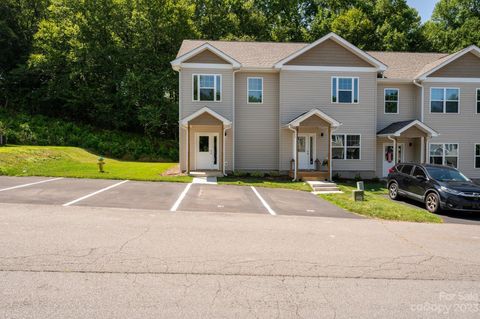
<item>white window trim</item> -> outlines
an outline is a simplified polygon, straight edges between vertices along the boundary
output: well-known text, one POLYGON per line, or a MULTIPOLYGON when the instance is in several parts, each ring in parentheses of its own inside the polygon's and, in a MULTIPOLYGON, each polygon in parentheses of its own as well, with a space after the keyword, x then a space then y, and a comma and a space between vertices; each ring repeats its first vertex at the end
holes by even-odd
MULTIPOLYGON (((344 158, 342 159, 333 159, 333 157, 332 156, 332 160, 355 161, 360 161, 362 158, 362 136, 361 134, 351 133, 341 133, 337 134, 331 134, 333 139, 333 136, 335 136, 339 135, 344 137, 344 147, 343 145, 344 153, 344 158), (359 148, 359 158, 357 159, 347 159, 347 149, 349 148, 359 148), (347 136, 359 136, 359 146, 357 147, 355 146, 347 147, 347 136)), ((338 146, 334 146, 332 142, 332 154, 334 148, 339 148, 337 149, 343 148, 338 146)))
POLYGON ((476 101, 475 106, 475 112, 476 114, 480 114, 480 112, 478 112, 479 108, 478 105, 480 102, 480 88, 477 88, 475 92, 476 93, 475 100, 476 101))
POLYGON ((214 74, 194 73, 196 74, 192 74, 192 102, 201 102, 206 103, 204 102, 211 103, 209 102, 217 103, 222 102, 223 96, 223 79, 221 74, 214 74), (200 100, 200 76, 213 76, 214 78, 214 100, 212 101, 204 101, 200 100), (197 89, 198 94, 198 98, 199 99, 195 100, 194 91, 194 80, 195 76, 198 76, 198 80, 197 82, 198 86, 197 89), (217 76, 221 77, 220 78, 220 100, 216 100, 217 94, 217 76))
MULTIPOLYGON (((399 114, 400 104, 400 89, 398 88, 384 88, 384 114, 386 115, 395 114, 399 114), (388 90, 395 90, 398 92, 397 95, 397 112, 393 113, 391 112, 386 112, 386 101, 387 103, 386 96, 386 91, 388 90)), ((391 102, 393 101, 389 101, 387 102, 391 102)))
POLYGON ((476 150, 477 146, 480 146, 480 143, 476 143, 475 145, 474 143, 474 161, 473 163, 474 169, 480 169, 480 167, 476 167, 476 161, 477 157, 480 157, 480 155, 476 155, 476 150))
MULTIPOLYGON (((428 163, 431 164, 433 164, 430 162, 431 152, 431 145, 434 144, 438 144, 442 145, 443 152, 442 155, 442 165, 446 165, 445 160, 445 145, 448 144, 452 144, 457 145, 457 151, 458 153, 456 157, 457 157, 457 167, 455 168, 459 169, 460 165, 460 145, 459 143, 451 142, 445 142, 447 143, 439 142, 430 142, 428 145, 428 163)), ((452 157, 454 156, 449 156, 452 157)))
POLYGON ((461 106, 461 89, 457 87, 431 87, 430 90, 430 99, 429 110, 430 114, 460 114, 461 106), (447 113, 446 110, 446 103, 449 102, 456 102, 453 100, 446 100, 446 93, 447 89, 454 89, 458 90, 458 112, 454 113, 447 113), (432 101, 440 101, 438 100, 432 100, 432 93, 433 89, 443 89, 443 95, 444 99, 443 104, 443 112, 432 112, 432 108, 431 105, 432 101))
POLYGON ((359 77, 351 76, 332 76, 330 82, 330 87, 331 103, 334 104, 342 104, 346 105, 353 104, 359 104, 360 98, 360 82, 359 77), (352 79, 352 101, 351 103, 339 102, 339 79, 342 78, 348 78, 352 79), (333 88, 332 85, 333 79, 336 79, 336 92, 337 100, 335 103, 333 100, 332 92, 333 88), (355 90, 354 84, 354 80, 357 79, 358 87, 358 93, 357 91, 358 97, 357 102, 354 102, 354 88, 355 90))
POLYGON ((264 78, 262 77, 247 77, 247 104, 263 104, 264 100, 264 78), (261 102, 250 102, 249 99, 249 92, 251 91, 260 91, 262 95, 262 98, 261 102), (261 90, 250 90, 249 81, 251 79, 260 79, 261 81, 261 90))

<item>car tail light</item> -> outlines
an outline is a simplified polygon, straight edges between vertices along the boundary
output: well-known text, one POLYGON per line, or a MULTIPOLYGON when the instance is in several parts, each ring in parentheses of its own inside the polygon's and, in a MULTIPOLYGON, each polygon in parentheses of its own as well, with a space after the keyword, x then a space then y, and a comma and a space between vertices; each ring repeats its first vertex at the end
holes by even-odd
POLYGON ((391 173, 393 173, 395 172, 395 167, 391 167, 388 171, 389 175, 391 173))

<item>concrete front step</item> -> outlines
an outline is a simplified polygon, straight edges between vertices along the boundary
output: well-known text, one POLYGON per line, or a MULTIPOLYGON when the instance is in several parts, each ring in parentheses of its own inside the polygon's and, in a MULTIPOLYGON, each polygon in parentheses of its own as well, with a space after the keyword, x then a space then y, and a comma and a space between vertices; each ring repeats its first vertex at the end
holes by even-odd
POLYGON ((222 177, 223 175, 224 174, 220 171, 191 171, 189 174, 189 176, 196 177, 222 177))
POLYGON ((327 194, 336 193, 342 193, 339 189, 335 183, 331 182, 311 181, 306 182, 309 184, 315 194, 324 194, 329 193, 327 194))

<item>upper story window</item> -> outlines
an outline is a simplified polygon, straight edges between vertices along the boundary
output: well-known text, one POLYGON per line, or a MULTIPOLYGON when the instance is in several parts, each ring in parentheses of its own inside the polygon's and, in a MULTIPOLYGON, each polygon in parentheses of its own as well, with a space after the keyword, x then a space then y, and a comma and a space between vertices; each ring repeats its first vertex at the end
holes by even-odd
POLYGON ((399 89, 393 88, 386 88, 384 91, 384 113, 387 114, 398 114, 399 112, 399 89))
POLYGON ((444 144, 430 143, 430 164, 434 164, 450 166, 458 168, 459 147, 458 144, 451 143, 449 144, 444 144))
POLYGON ((359 102, 359 89, 358 91, 359 83, 359 79, 352 77, 332 77, 332 100, 331 98, 332 103, 338 103, 351 104, 355 103, 355 104, 359 102))
POLYGON ((261 77, 248 77, 247 80, 247 85, 248 103, 251 104, 259 104, 263 103, 263 78, 261 77))
POLYGON ((456 88, 431 88, 430 97, 431 109, 431 113, 459 113, 459 99, 460 89, 456 88))
POLYGON ((356 160, 360 159, 360 150, 361 146, 360 141, 360 135, 340 134, 333 134, 332 137, 332 159, 343 159, 341 160, 349 159, 356 159, 356 160))
POLYGON ((222 90, 221 89, 221 75, 217 75, 215 74, 211 75, 203 74, 193 74, 193 101, 212 101, 217 102, 221 101, 222 90))
POLYGON ((480 114, 480 87, 478 90, 477 88, 476 95, 476 112, 480 114))

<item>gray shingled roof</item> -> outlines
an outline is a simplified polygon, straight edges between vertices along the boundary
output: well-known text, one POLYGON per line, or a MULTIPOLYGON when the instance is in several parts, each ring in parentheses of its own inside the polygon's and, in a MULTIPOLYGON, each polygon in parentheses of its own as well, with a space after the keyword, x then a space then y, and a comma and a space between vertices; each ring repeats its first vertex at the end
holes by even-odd
POLYGON ((403 128, 415 121, 416 120, 409 120, 407 121, 395 122, 386 127, 378 132, 377 135, 383 135, 394 134, 403 128))
MULTIPOLYGON (((206 43, 212 45, 241 63, 245 67, 258 67, 260 68, 269 67, 273 68, 276 63, 308 45, 310 43, 290 43, 268 42, 217 41, 197 40, 184 40, 178 52, 177 57, 181 56, 198 47, 206 43)), ((366 52, 389 67, 384 73, 384 77, 389 78, 411 80, 415 79, 418 75, 431 69, 436 66, 450 56, 448 53, 428 53, 367 51, 366 52)))

